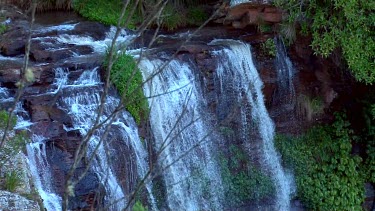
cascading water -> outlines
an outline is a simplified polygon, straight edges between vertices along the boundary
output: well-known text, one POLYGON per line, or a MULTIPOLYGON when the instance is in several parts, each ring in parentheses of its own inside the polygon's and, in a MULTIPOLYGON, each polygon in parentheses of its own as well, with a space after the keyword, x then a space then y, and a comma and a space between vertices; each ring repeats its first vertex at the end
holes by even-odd
MULTIPOLYGON (((98 68, 94 68, 90 70, 85 70, 77 80, 72 80, 68 69, 57 67, 54 69, 55 77, 54 81, 46 92, 38 93, 31 96, 34 97, 41 97, 48 96, 55 99, 52 102, 69 115, 72 120, 72 125, 63 125, 65 131, 79 131, 83 137, 91 127, 96 117, 94 114, 96 113, 100 102, 100 94, 103 88, 98 72, 98 68)), ((127 200, 129 196, 125 195, 124 188, 118 180, 112 163, 114 158, 108 151, 113 152, 117 150, 112 147, 110 140, 102 140, 104 131, 105 123, 104 126, 96 131, 90 140, 88 146, 88 151, 86 157, 95 156, 90 169, 97 174, 98 178, 106 190, 105 203, 105 209, 110 209, 115 211, 124 209, 127 205, 127 200)), ((51 166, 49 165, 46 150, 46 143, 47 139, 41 136, 33 135, 32 143, 27 146, 30 167, 35 185, 43 200, 45 208, 49 211, 61 210, 61 197, 54 193, 53 179, 51 166)), ((67 32, 72 31, 77 24, 63 24, 58 26, 41 27, 34 31, 32 40, 40 42, 45 46, 46 50, 51 51, 61 50, 61 46, 72 45, 80 46, 90 45, 96 54, 103 54, 111 42, 116 29, 112 27, 104 40, 95 40, 88 36, 71 35, 67 32), (54 37, 47 36, 51 31, 58 31, 59 35, 54 37)), ((131 116, 126 112, 119 112, 112 125, 118 130, 111 133, 121 133, 121 146, 127 146, 135 155, 135 160, 137 168, 125 174, 131 175, 126 182, 130 186, 134 184, 138 178, 143 178, 146 174, 148 170, 148 159, 146 151, 143 147, 139 137, 137 127, 131 116)), ((111 94, 106 99, 104 109, 104 113, 100 118, 100 122, 105 119, 113 112, 120 101, 118 96, 111 94)), ((117 41, 119 45, 124 44, 134 36, 128 34, 123 29, 117 41)), ((146 188, 149 193, 150 204, 156 211, 155 201, 152 195, 152 184, 146 179, 146 188)), ((10 103, 13 99, 5 88, 1 88, 0 93, 0 97, 6 103, 10 103)), ((23 120, 15 127, 24 128, 29 127, 32 123, 23 120)), ((73 53, 73 57, 80 58, 81 56, 73 53)), ((7 60, 13 60, 10 58, 3 58, 7 60)))
POLYGON ((285 46, 282 40, 283 39, 277 39, 275 40, 277 49, 275 65, 277 70, 278 86, 277 94, 278 94, 280 98, 289 103, 291 107, 294 107, 295 102, 296 98, 295 95, 295 91, 293 83, 293 77, 295 73, 295 69, 293 67, 292 63, 287 55, 285 46))
MULTIPOLYGON (((263 84, 256 69, 252 60, 251 50, 249 45, 239 41, 227 40, 214 40, 210 45, 223 45, 228 47, 213 53, 220 57, 217 72, 217 77, 223 90, 228 89, 235 89, 233 94, 237 95, 237 102, 241 105, 246 101, 250 106, 251 111, 250 120, 247 114, 247 107, 241 106, 241 122, 244 128, 249 127, 251 123, 257 127, 262 140, 261 155, 266 171, 269 171, 274 181, 276 189, 276 210, 290 210, 290 204, 291 187, 292 183, 290 178, 284 171, 281 165, 280 159, 274 147, 273 141, 274 135, 274 124, 269 116, 265 106, 262 91, 263 84)), ((250 134, 244 133, 242 137, 252 143, 247 136, 250 134)))
POLYGON ((36 189, 43 200, 43 205, 47 211, 57 210, 61 210, 61 197, 54 193, 53 186, 51 179, 50 165, 47 160, 46 151, 46 145, 44 137, 34 135, 32 138, 32 143, 27 144, 26 148, 28 156, 28 162, 30 170, 33 176, 33 181, 36 189))
MULTIPOLYGON (((162 71, 146 83, 145 88, 145 95, 149 98, 151 127, 155 141, 155 151, 159 153, 158 162, 161 169, 158 173, 162 172, 166 187, 167 203, 170 210, 187 210, 191 211, 202 210, 222 210, 221 200, 223 196, 220 173, 216 162, 213 158, 217 144, 220 140, 213 131, 213 127, 204 114, 203 107, 205 103, 200 88, 199 83, 195 83, 195 78, 192 66, 186 63, 181 63, 173 59, 162 71)), ((139 66, 142 71, 145 80, 149 79, 152 75, 158 72, 163 65, 163 61, 156 59, 153 60, 144 58, 141 61, 139 66)))

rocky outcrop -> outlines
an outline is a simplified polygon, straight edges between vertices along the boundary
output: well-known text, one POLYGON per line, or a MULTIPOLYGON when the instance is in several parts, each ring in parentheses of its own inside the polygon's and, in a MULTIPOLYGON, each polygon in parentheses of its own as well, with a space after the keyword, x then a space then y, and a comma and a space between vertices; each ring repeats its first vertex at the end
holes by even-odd
POLYGON ((19 210, 36 211, 40 211, 40 207, 39 206, 36 202, 29 200, 24 197, 17 194, 5 191, 0 191, 0 210, 3 211, 12 211, 19 210))
POLYGON ((251 2, 244 3, 231 7, 227 6, 222 9, 214 22, 218 23, 222 23, 225 25, 230 25, 236 29, 240 29, 244 28, 248 26, 269 25, 276 24, 282 22, 283 14, 281 10, 273 6, 266 4, 262 4, 251 2))

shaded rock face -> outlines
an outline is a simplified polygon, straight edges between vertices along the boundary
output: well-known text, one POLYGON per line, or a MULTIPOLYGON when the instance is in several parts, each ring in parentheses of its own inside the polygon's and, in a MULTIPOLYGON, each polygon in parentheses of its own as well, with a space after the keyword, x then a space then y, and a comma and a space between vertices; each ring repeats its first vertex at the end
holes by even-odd
POLYGON ((40 207, 39 206, 36 202, 26 199, 26 198, 14 193, 12 193, 5 191, 1 191, 0 189, 0 210, 5 211, 23 210, 34 211, 40 211, 40 207))

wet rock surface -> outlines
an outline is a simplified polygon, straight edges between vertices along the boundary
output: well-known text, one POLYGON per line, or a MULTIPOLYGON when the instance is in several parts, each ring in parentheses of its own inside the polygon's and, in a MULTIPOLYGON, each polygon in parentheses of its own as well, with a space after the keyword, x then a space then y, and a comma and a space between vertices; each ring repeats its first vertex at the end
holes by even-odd
POLYGON ((39 206, 36 202, 29 200, 24 197, 17 194, 5 191, 0 191, 0 210, 5 211, 23 210, 34 211, 40 211, 40 207, 39 206))

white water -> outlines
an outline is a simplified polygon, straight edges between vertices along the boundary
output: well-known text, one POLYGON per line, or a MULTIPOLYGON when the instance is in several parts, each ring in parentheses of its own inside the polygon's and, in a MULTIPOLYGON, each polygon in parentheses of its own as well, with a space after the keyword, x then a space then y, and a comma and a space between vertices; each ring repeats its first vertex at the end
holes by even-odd
POLYGON ((269 0, 230 0, 230 6, 233 7, 243 3, 251 3, 260 4, 258 3, 263 4, 269 4, 272 2, 269 0))
MULTIPOLYGON (((245 126, 250 126, 250 122, 255 122, 262 140, 262 148, 261 153, 266 169, 271 172, 276 188, 276 205, 275 210, 280 210, 285 211, 290 209, 290 200, 292 181, 284 171, 281 165, 280 159, 275 149, 273 142, 275 131, 274 125, 266 109, 262 92, 263 83, 260 78, 252 60, 250 45, 238 41, 230 40, 216 40, 210 43, 213 45, 224 45, 229 47, 214 53, 220 58, 217 71, 221 86, 225 89, 226 87, 225 80, 232 80, 235 85, 234 89, 236 90, 237 98, 237 102, 241 104, 245 101, 251 106, 251 119, 248 119, 245 109, 241 105, 242 123, 245 126)), ((251 139, 247 142, 251 143, 251 139)))
MULTIPOLYGON (((171 210, 186 210, 190 211, 205 210, 222 210, 222 206, 220 202, 223 197, 223 193, 220 173, 216 163, 213 159, 215 150, 215 143, 221 140, 211 132, 212 126, 207 118, 205 118, 202 107, 205 103, 201 93, 199 83, 195 83, 195 79, 192 67, 186 64, 173 60, 167 65, 165 69, 145 85, 144 90, 146 97, 149 97, 150 115, 151 127, 155 140, 155 148, 158 153, 162 148, 163 150, 158 158, 159 167, 166 185, 167 204, 171 210)), ((139 64, 145 80, 158 71, 163 62, 159 60, 149 60, 145 58, 139 64)))
MULTIPOLYGON (((100 103, 100 97, 99 90, 102 89, 102 83, 98 74, 98 68, 85 71, 73 84, 64 86, 64 90, 70 90, 72 93, 63 98, 60 105, 62 109, 66 110, 73 119, 73 129, 79 129, 82 135, 86 135, 88 131, 92 126, 95 120, 98 107, 100 103)), ((113 204, 110 209, 115 211, 124 209, 127 204, 127 197, 124 193, 112 169, 112 165, 119 165, 110 163, 105 149, 109 144, 105 142, 99 143, 105 130, 102 128, 95 132, 89 142, 89 151, 87 157, 95 153, 95 158, 92 167, 99 177, 106 190, 106 204, 113 204), (100 144, 98 150, 94 151, 98 144, 100 144)), ((117 120, 112 124, 121 127, 120 132, 125 145, 130 146, 136 155, 138 177, 143 178, 148 170, 147 154, 139 138, 136 124, 130 115, 125 112, 119 112, 117 120), (125 120, 128 124, 124 124, 125 120)), ((116 96, 109 96, 106 98, 103 115, 100 117, 100 121, 103 121, 113 112, 120 101, 116 96)), ((156 211, 155 200, 152 194, 152 187, 150 182, 146 180, 146 189, 149 191, 150 203, 156 211)))
POLYGON ((32 143, 27 144, 26 148, 28 156, 28 162, 30 170, 33 176, 32 178, 36 189, 43 200, 43 205, 47 211, 57 211, 62 209, 61 205, 61 201, 62 201, 61 197, 55 194, 53 188, 51 178, 50 166, 47 160, 46 153, 46 146, 44 138, 39 136, 33 135, 32 138, 32 143))

